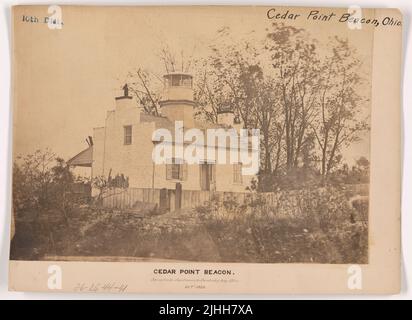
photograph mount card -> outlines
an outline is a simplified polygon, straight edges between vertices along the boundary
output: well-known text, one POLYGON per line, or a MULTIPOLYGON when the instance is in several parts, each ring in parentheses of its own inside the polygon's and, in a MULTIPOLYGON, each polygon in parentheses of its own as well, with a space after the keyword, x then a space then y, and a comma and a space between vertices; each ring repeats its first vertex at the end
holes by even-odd
POLYGON ((12 11, 12 45, 13 171, 9 288, 15 291, 130 293, 354 293, 395 293, 400 291, 400 102, 402 51, 402 14, 396 9, 236 6, 110 6, 13 6, 12 11))

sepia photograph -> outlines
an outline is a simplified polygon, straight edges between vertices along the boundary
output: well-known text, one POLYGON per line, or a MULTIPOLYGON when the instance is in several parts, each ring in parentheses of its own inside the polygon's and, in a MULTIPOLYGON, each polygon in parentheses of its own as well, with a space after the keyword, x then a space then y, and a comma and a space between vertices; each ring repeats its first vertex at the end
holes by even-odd
MULTIPOLYGON (((16 44, 17 63, 26 46, 33 46, 23 61, 32 62, 23 69, 17 69, 15 129, 13 171, 13 204, 15 232, 11 245, 11 260, 84 260, 121 261, 174 260, 211 262, 276 263, 368 263, 368 239, 370 143, 370 110, 373 36, 368 25, 362 33, 353 33, 346 24, 328 29, 289 17, 304 14, 301 9, 271 9, 258 20, 249 21, 229 12, 223 20, 205 16, 196 8, 190 12, 174 9, 160 16, 155 8, 150 13, 132 8, 133 18, 115 21, 106 13, 92 12, 98 17, 79 16, 74 23, 82 32, 74 33, 70 15, 56 32, 39 23, 43 17, 20 10, 22 16, 13 17, 19 25, 16 35, 29 29, 36 43, 27 38, 16 44), (43 34, 53 32, 62 34, 51 43, 43 34), (47 51, 50 56, 47 61, 33 60, 47 51), (89 28, 99 28, 102 32, 90 34, 89 28), (195 14, 197 19, 184 19, 195 14)), ((309 16, 321 15, 319 10, 311 10, 309 16)))
POLYGON ((400 112, 402 15, 398 9, 257 6, 137 6, 17 5, 11 9, 12 131, 10 169, 10 211, 9 290, 14 291, 53 291, 99 293, 217 293, 371 293, 400 291, 400 221, 401 167, 400 112))

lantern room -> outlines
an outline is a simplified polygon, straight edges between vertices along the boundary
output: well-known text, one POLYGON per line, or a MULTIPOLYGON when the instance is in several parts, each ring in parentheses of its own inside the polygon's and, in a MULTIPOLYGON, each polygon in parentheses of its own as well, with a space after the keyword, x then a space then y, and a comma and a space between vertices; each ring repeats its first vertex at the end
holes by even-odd
POLYGON ((183 100, 188 101, 193 101, 193 79, 192 75, 186 73, 176 72, 172 72, 174 73, 169 73, 163 76, 164 82, 164 91, 162 97, 162 101, 179 101, 183 100))

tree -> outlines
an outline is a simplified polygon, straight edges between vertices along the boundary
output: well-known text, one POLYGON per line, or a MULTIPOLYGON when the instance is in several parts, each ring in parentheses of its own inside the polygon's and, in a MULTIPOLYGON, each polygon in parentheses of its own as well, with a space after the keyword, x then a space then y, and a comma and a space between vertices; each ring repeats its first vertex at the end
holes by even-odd
POLYGON ((303 148, 307 142, 307 132, 314 117, 315 111, 316 96, 318 89, 316 81, 318 72, 318 64, 319 60, 316 49, 316 43, 304 30, 282 24, 273 23, 272 28, 267 35, 266 47, 269 52, 273 69, 273 81, 277 83, 280 89, 279 94, 279 102, 282 107, 282 111, 287 170, 298 167, 303 148))
POLYGON ((73 208, 75 204, 75 200, 72 196, 72 187, 75 179, 73 174, 66 162, 61 157, 55 158, 56 164, 51 169, 52 178, 50 192, 48 196, 51 203, 63 213, 66 223, 68 223, 69 219, 69 215, 73 208))
MULTIPOLYGON (((300 180, 307 180, 313 184, 315 180, 328 181, 332 172, 339 173, 343 160, 342 151, 351 144, 359 140, 363 131, 369 130, 368 121, 364 107, 368 102, 362 91, 366 84, 361 74, 361 64, 355 49, 350 45, 348 39, 333 38, 326 45, 318 42, 310 33, 303 29, 275 22, 268 28, 264 40, 253 37, 240 39, 232 36, 230 29, 226 27, 219 30, 210 48, 210 55, 196 61, 194 67, 197 73, 194 78, 194 97, 196 104, 196 118, 212 123, 218 123, 218 110, 230 107, 245 128, 250 129, 260 128, 261 137, 260 170, 256 189, 262 191, 270 191, 276 188, 277 181, 294 181, 292 185, 297 185, 300 180)), ((138 79, 133 89, 147 113, 158 115, 160 95, 156 94, 155 81, 162 80, 149 72, 144 72, 139 69, 133 78, 138 79)), ((175 55, 167 48, 163 48, 159 57, 167 72, 172 72, 180 69, 175 55)), ((181 58, 181 71, 189 71, 184 66, 183 52, 181 58)))
POLYGON ((14 163, 13 168, 13 208, 19 213, 34 212, 39 219, 41 214, 50 210, 56 210, 61 212, 66 222, 68 222, 70 212, 75 202, 71 195, 72 188, 74 181, 74 176, 66 162, 62 158, 58 157, 47 148, 45 151, 38 150, 23 157, 19 156, 14 163))
POLYGON ((340 154, 342 147, 347 146, 354 142, 359 140, 359 133, 369 129, 366 117, 363 113, 363 106, 366 101, 359 93, 359 88, 361 84, 362 80, 359 74, 360 61, 356 57, 356 50, 350 47, 347 40, 336 38, 331 42, 332 54, 325 59, 321 66, 319 79, 320 87, 318 101, 318 108, 316 121, 311 125, 320 149, 321 172, 322 176, 328 176, 338 163, 341 158, 340 154))
POLYGON ((49 193, 53 179, 51 168, 54 162, 56 156, 51 150, 47 149, 45 151, 37 150, 32 154, 17 157, 13 165, 13 208, 19 212, 23 212, 29 210, 35 210, 37 217, 42 210, 50 208, 49 193))
POLYGON ((360 132, 368 129, 367 120, 364 116, 363 107, 367 101, 360 92, 359 87, 363 81, 359 69, 360 63, 355 51, 346 40, 335 38, 323 50, 319 50, 319 43, 304 29, 274 23, 268 31, 265 41, 231 41, 229 28, 225 28, 219 31, 220 42, 211 45, 212 53, 201 65, 200 79, 196 94, 200 113, 209 121, 216 122, 218 108, 230 106, 242 120, 245 128, 259 128, 261 132, 261 169, 259 173, 259 190, 266 191, 270 190, 281 175, 287 175, 312 178, 318 175, 316 162, 320 161, 319 169, 321 176, 325 177, 337 168, 342 158, 341 152, 343 148, 358 140, 360 132), (331 53, 325 55, 325 50, 331 53), (301 171, 306 170, 308 175, 301 171))
POLYGON ((128 79, 130 91, 134 94, 145 113, 155 115, 160 115, 160 95, 159 90, 156 90, 155 81, 162 83, 162 79, 158 77, 154 74, 143 70, 139 68, 139 69, 128 73, 128 79))
POLYGON ((229 29, 221 29, 219 34, 223 41, 211 46, 212 54, 202 65, 202 71, 195 95, 199 108, 199 112, 207 120, 216 124, 219 109, 229 107, 241 121, 244 128, 259 128, 261 135, 261 145, 263 150, 261 155, 262 165, 262 175, 272 174, 273 166, 275 171, 279 168, 281 153, 281 138, 284 128, 278 120, 281 109, 276 97, 278 93, 278 88, 265 71, 260 55, 261 48, 257 45, 253 46, 249 41, 235 42, 228 41, 229 29))

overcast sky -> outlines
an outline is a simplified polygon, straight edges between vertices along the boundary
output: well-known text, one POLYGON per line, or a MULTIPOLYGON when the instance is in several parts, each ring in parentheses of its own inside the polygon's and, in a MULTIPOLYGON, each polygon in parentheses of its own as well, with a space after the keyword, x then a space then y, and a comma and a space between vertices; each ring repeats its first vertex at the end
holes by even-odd
MULTIPOLYGON (((271 23, 266 16, 267 8, 260 7, 226 8, 178 8, 140 8, 136 7, 110 8, 64 7, 62 11, 64 25, 61 30, 49 30, 47 24, 22 22, 22 15, 42 17, 48 16, 47 7, 23 7, 15 11, 14 126, 14 154, 23 154, 48 147, 66 160, 87 147, 85 138, 92 133, 93 127, 103 126, 106 112, 114 108, 114 97, 121 94, 120 89, 129 70, 141 67, 161 75, 164 70, 158 55, 159 50, 166 44, 174 51, 192 55, 197 58, 207 56, 209 52, 208 46, 216 40, 217 31, 224 26, 230 27, 235 37, 264 37, 264 31, 271 23)), ((346 36, 357 49, 364 64, 364 72, 370 75, 373 41, 372 28, 364 26, 362 30, 350 30, 346 24, 331 22, 307 22, 305 18, 288 23, 305 28, 322 43, 326 43, 328 37, 335 35, 346 36)), ((362 155, 369 157, 369 133, 362 140, 344 152, 349 161, 362 155)), ((308 14, 308 9, 289 9, 295 13, 308 14)), ((330 13, 333 9, 323 9, 325 14, 330 13)), ((287 9, 278 9, 283 12, 287 9)))

